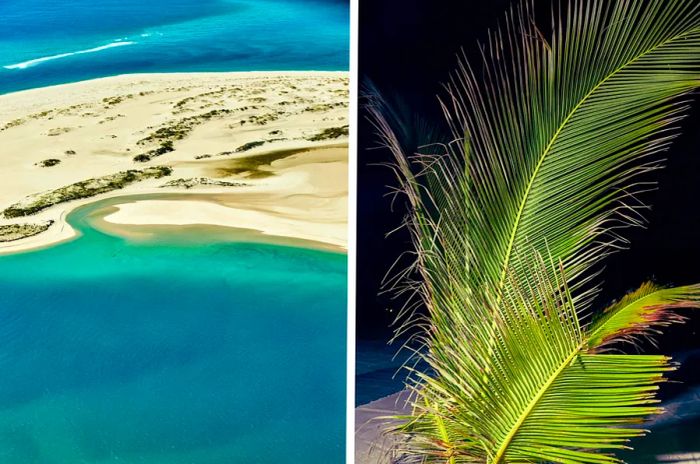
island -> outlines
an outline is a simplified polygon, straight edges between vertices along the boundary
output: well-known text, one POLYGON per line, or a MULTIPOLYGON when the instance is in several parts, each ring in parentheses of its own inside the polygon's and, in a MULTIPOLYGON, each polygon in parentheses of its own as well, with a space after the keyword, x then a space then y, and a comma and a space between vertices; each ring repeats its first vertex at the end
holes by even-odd
POLYGON ((129 236, 131 227, 155 225, 172 227, 199 224, 253 230, 271 238, 295 239, 345 251, 347 244, 347 223, 349 95, 348 72, 234 72, 230 73, 132 74, 16 92, 0 96, 0 254, 44 247, 74 238, 77 234, 66 220, 68 213, 79 206, 110 198, 123 198, 123 202, 113 202, 96 224, 105 232, 129 236))

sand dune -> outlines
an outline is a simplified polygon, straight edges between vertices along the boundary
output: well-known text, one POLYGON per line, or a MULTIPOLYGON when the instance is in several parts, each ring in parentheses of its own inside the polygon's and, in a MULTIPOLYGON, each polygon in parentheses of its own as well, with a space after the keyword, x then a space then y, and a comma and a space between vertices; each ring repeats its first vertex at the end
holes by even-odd
POLYGON ((257 230, 271 236, 293 237, 345 248, 347 231, 347 164, 348 86, 347 73, 335 72, 207 73, 128 75, 13 93, 0 97, 0 253, 24 250, 68 239, 75 234, 65 222, 66 213, 80 205, 100 199, 137 194, 153 194, 155 199, 126 202, 103 221, 126 234, 129 225, 160 224, 166 225, 207 224, 257 230), (2 237, 2 226, 25 224, 31 235, 17 240, 17 227, 5 228, 12 233, 2 237))

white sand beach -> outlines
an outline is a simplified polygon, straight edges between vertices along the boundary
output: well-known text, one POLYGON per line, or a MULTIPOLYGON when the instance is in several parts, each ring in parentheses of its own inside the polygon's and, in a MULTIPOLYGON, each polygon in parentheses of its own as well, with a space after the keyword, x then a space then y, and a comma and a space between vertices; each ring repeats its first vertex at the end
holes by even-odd
POLYGON ((250 72, 242 73, 202 73, 127 75, 12 93, 0 97, 0 254, 50 245, 76 235, 64 219, 77 206, 112 197, 139 195, 139 201, 127 200, 102 220, 113 232, 128 235, 129 225, 183 225, 200 224, 256 230, 266 235, 301 239, 343 249, 347 241, 347 178, 348 78, 345 72, 250 72))

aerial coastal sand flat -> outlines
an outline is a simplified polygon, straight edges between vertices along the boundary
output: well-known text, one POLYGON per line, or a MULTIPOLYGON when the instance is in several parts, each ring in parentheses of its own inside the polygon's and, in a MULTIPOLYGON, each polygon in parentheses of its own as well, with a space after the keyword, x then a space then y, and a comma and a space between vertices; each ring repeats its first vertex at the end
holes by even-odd
POLYGON ((107 232, 128 235, 135 226, 204 224, 254 230, 268 236, 306 240, 341 249, 346 246, 347 199, 348 79, 345 72, 247 72, 126 75, 0 95, 0 254, 49 245, 75 236, 65 215, 78 206, 111 197, 124 197, 124 203, 111 204, 95 224, 107 232))

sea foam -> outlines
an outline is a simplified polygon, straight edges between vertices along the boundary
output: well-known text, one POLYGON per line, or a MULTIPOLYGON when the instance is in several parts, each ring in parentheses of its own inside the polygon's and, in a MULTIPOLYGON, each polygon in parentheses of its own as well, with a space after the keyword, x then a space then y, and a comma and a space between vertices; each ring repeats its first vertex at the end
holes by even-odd
POLYGON ((68 57, 81 54, 93 53, 117 47, 132 45, 137 42, 131 41, 119 40, 105 45, 83 50, 75 51, 77 52, 70 52, 47 56, 13 64, 2 66, 6 69, 25 69, 44 62, 68 57))

